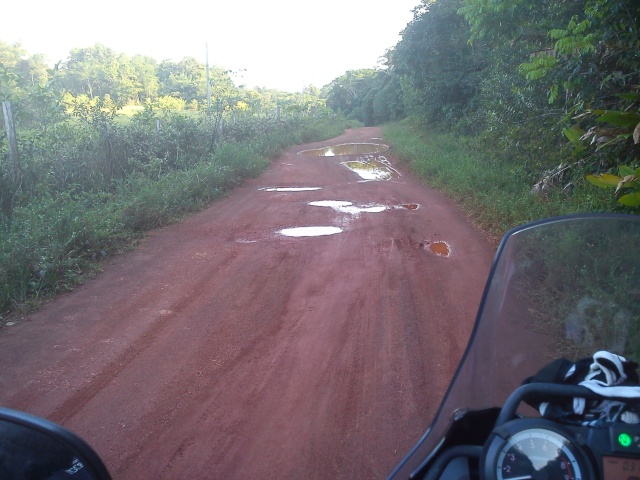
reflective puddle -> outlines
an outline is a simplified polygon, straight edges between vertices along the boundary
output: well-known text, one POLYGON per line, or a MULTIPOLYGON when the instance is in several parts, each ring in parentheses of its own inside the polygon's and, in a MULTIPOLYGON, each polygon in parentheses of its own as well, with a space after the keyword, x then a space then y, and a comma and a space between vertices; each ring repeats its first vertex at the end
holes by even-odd
POLYGON ((340 163, 356 173, 365 180, 385 180, 396 179, 400 177, 399 172, 391 167, 390 163, 382 156, 375 158, 363 158, 356 161, 344 162, 340 163))
POLYGON ((258 189, 262 191, 275 192, 290 192, 313 191, 322 189, 319 187, 266 187, 258 189))
POLYGON ((439 256, 445 257, 449 257, 451 252, 450 246, 446 242, 442 241, 439 241, 428 244, 429 250, 439 256))
POLYGON ((342 144, 333 146, 329 146, 317 149, 305 150, 298 153, 298 155, 302 155, 328 157, 346 155, 370 154, 379 153, 388 150, 388 146, 382 144, 368 143, 351 143, 349 144, 342 144))
POLYGON ((407 204, 403 204, 395 206, 393 206, 393 209, 404 209, 408 210, 413 211, 417 210, 420 206, 421 205, 413 203, 409 203, 407 204))
POLYGON ((330 226, 312 226, 308 227, 295 227, 291 228, 283 229, 278 232, 282 235, 292 237, 310 237, 332 235, 343 232, 341 228, 330 226))
POLYGON ((312 206, 327 207, 332 208, 341 213, 356 215, 363 213, 379 213, 384 211, 388 208, 383 205, 371 205, 355 206, 352 202, 344 201, 313 201, 308 204, 312 206))

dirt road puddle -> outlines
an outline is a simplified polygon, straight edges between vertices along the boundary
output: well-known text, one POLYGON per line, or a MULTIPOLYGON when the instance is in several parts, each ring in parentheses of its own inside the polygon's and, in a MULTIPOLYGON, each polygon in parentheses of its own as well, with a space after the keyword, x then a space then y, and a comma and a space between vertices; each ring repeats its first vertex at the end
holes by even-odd
POLYGON ((450 246, 447 242, 441 241, 431 243, 427 244, 427 248, 432 252, 439 256, 444 257, 449 257, 451 252, 450 246))
POLYGON ((292 192, 313 191, 320 190, 320 187, 266 187, 258 189, 262 191, 275 192, 292 192))
POLYGON ((311 226, 309 227, 296 227, 283 229, 278 232, 282 235, 292 237, 310 237, 332 235, 339 233, 343 231, 340 227, 324 226, 311 226))
POLYGON ((376 158, 372 157, 368 158, 362 158, 356 161, 344 162, 340 163, 356 173, 365 180, 375 180, 379 181, 399 178, 400 174, 394 169, 390 165, 386 158, 382 156, 376 158))
POLYGON ((314 201, 309 203, 311 206, 328 207, 342 213, 357 215, 361 213, 379 213, 384 211, 388 208, 383 205, 368 205, 358 206, 348 201, 314 201))
POLYGON ((325 157, 348 155, 370 154, 379 153, 388 150, 388 146, 382 144, 368 143, 351 143, 347 144, 343 144, 325 147, 317 149, 305 150, 298 153, 298 155, 318 156, 325 157))
POLYGON ((409 204, 403 204, 399 207, 409 210, 416 210, 419 208, 419 204, 416 204, 413 203, 409 204))

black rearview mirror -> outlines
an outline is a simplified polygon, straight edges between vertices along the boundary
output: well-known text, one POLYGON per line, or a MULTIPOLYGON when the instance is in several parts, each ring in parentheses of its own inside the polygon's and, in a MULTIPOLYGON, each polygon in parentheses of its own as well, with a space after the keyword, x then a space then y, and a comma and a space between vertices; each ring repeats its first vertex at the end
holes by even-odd
POLYGON ((42 418, 9 409, 0 408, 0 478, 10 480, 60 480, 64 479, 83 480, 110 480, 111 478, 103 462, 91 447, 78 436, 58 425, 42 418))

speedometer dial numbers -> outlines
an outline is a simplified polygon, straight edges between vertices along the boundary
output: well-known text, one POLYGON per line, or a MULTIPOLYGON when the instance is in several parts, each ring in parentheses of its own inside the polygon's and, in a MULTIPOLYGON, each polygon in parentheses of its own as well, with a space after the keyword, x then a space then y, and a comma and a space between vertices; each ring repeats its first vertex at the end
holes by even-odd
POLYGON ((566 434, 555 427, 541 427, 539 419, 535 426, 525 421, 514 422, 503 426, 494 433, 486 451, 484 471, 487 478, 502 480, 548 479, 569 480, 579 480, 592 478, 590 464, 581 451, 566 434))
POLYGON ((555 478, 565 480, 576 480, 581 478, 580 466, 577 460, 566 444, 565 439, 556 433, 548 430, 538 429, 532 429, 516 434, 507 441, 500 451, 496 468, 496 478, 503 479, 514 479, 555 478))

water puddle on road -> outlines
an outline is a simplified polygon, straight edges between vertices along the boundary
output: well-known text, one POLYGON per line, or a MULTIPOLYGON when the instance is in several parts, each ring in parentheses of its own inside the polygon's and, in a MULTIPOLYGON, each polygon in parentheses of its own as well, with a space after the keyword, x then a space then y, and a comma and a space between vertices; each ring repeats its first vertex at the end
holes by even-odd
POLYGON ((266 187, 258 189, 262 191, 273 192, 292 192, 313 191, 320 190, 320 187, 266 187))
POLYGON ((420 206, 421 205, 413 203, 409 203, 407 204, 403 204, 391 207, 394 209, 403 209, 413 211, 417 210, 420 206))
POLYGON ((443 241, 438 241, 431 243, 427 244, 427 248, 432 252, 439 256, 444 257, 450 257, 451 249, 448 243, 443 241))
POLYGON ((298 153, 298 155, 312 156, 329 157, 347 155, 372 154, 379 153, 388 150, 388 146, 382 144, 368 143, 352 143, 348 144, 343 144, 325 147, 317 149, 305 150, 298 153))
POLYGON ((371 180, 378 181, 396 179, 400 177, 399 172, 391 167, 385 157, 381 156, 378 158, 362 158, 357 161, 342 162, 340 163, 356 173, 365 180, 371 180))
POLYGON ((313 201, 308 204, 312 206, 327 207, 332 208, 341 213, 356 215, 363 213, 379 213, 384 211, 388 208, 383 205, 367 205, 359 206, 355 205, 351 202, 345 201, 313 201))
POLYGON ((278 232, 282 235, 292 237, 309 237, 322 236, 333 235, 339 233, 343 231, 340 227, 327 226, 311 226, 309 227, 296 227, 283 229, 278 232))

